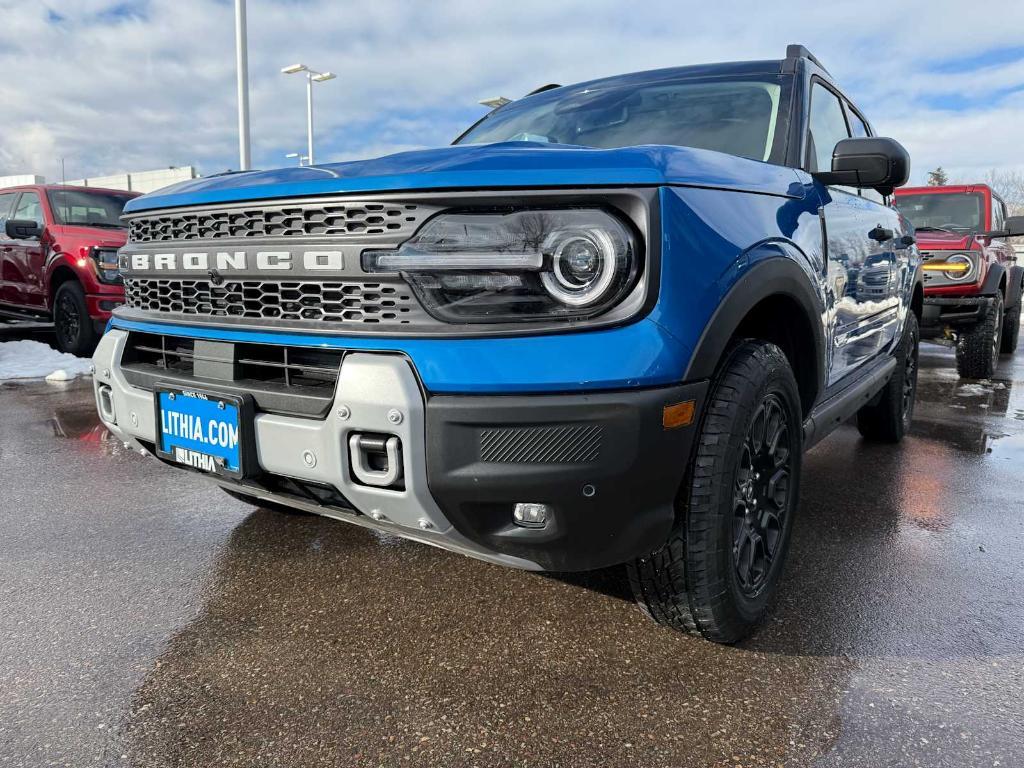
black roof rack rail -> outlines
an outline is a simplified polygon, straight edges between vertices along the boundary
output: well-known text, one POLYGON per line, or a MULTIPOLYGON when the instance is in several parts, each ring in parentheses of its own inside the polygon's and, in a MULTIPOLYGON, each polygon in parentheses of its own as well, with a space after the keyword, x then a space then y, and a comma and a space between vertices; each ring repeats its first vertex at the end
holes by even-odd
POLYGON ((800 44, 788 44, 786 51, 786 59, 790 60, 802 58, 808 59, 828 74, 827 68, 804 46, 800 44))
POLYGON ((529 96, 547 91, 553 89, 562 87, 561 84, 553 83, 548 83, 550 84, 543 85, 531 91, 525 95, 529 96))

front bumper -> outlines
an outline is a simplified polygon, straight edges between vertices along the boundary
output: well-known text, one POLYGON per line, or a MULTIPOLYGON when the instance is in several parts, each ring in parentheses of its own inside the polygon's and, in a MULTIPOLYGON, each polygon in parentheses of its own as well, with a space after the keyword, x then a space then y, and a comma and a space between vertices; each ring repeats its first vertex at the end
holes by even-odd
MULTIPOLYGON (((410 359, 399 353, 351 352, 345 356, 328 413, 313 418, 257 411, 252 427, 257 467, 243 480, 213 477, 221 485, 252 495, 513 567, 535 570, 574 571, 619 564, 663 544, 675 520, 675 499, 687 466, 708 382, 654 388, 583 394, 487 395, 431 395, 424 393, 410 359), (402 487, 372 487, 357 479, 349 446, 350 436, 361 433, 399 437, 403 477, 402 487), (517 501, 549 504, 553 513, 543 529, 516 526, 511 514, 517 501), (694 416, 689 425, 666 430, 661 423, 665 406, 693 400, 694 416)), ((119 366, 129 334, 115 327, 103 337, 94 355, 97 402, 104 424, 123 441, 151 453, 157 438, 152 392, 129 382, 119 366)), ((218 391, 217 382, 175 379, 171 374, 165 381, 218 391)))
POLYGON ((922 330, 939 332, 947 328, 957 328, 974 325, 982 319, 989 309, 995 297, 978 295, 954 297, 946 296, 931 296, 925 295, 921 323, 922 330))
POLYGON ((123 291, 107 293, 91 293, 85 296, 87 312, 95 322, 105 324, 111 318, 113 310, 123 305, 125 301, 123 291))

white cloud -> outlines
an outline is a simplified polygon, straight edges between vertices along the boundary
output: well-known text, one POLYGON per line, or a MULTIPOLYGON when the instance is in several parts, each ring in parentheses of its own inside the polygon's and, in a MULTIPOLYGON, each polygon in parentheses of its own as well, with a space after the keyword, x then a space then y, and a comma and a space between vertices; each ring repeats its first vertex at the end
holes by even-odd
MULTIPOLYGON (((1024 142, 1017 141, 1024 96, 1010 96, 994 110, 978 103, 979 95, 1024 84, 1024 64, 1015 61, 973 71, 938 72, 933 65, 953 57, 972 58, 990 50, 1020 45, 1024 3, 931 1, 764 4, 750 1, 716 5, 668 0, 627 5, 610 0, 518 1, 303 0, 249 0, 251 98, 254 158, 262 168, 286 163, 284 154, 305 147, 304 90, 300 77, 279 75, 279 67, 297 61, 339 73, 339 79, 315 87, 319 160, 345 159, 449 141, 476 114, 475 99, 498 93, 516 96, 546 82, 572 82, 615 73, 707 61, 780 58, 787 42, 802 41, 818 55, 879 129, 902 140, 913 153, 916 177, 935 165, 966 169, 1024 165, 1024 142), (961 98, 974 106, 962 111, 928 109, 938 96, 944 106, 961 98)), ((151 0, 117 5, 110 0, 51 0, 46 4, 0 0, 0 95, 4 124, 0 137, 0 173, 33 172, 57 178, 62 155, 70 177, 195 163, 208 173, 237 165, 232 4, 221 0, 151 0), (127 7, 130 13, 109 12, 115 5, 127 7), (48 21, 50 11, 64 20, 48 21)))

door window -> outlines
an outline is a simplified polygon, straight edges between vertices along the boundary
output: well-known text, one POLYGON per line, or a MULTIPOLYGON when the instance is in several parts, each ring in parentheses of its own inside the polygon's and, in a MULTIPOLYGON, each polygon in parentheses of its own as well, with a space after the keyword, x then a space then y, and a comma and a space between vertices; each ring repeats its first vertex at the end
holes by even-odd
POLYGON ((4 239, 6 235, 3 228, 5 222, 9 217, 10 211, 17 193, 10 193, 0 193, 0 239, 4 239))
POLYGON ((810 109, 808 144, 807 171, 830 171, 833 151, 837 142, 850 136, 839 97, 819 83, 815 83, 812 90, 810 109))
POLYGON ((847 106, 847 114, 849 118, 851 131, 853 137, 868 137, 869 133, 865 123, 855 111, 854 112, 848 103, 847 106))
POLYGON ((991 225, 993 230, 999 230, 1003 229, 1005 222, 1005 210, 1003 206, 1003 202, 998 198, 994 196, 992 198, 992 220, 991 225))
POLYGON ((14 213, 11 218, 16 219, 35 221, 42 228, 45 222, 43 216, 40 199, 37 193, 33 192, 26 192, 22 194, 14 213))

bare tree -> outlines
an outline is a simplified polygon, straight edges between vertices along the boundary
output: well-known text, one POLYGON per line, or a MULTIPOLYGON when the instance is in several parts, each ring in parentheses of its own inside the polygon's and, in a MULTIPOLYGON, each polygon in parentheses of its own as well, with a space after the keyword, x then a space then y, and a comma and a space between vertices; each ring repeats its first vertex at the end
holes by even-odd
POLYGON ((1001 169, 991 169, 983 176, 983 181, 991 187, 1005 202, 1010 215, 1024 215, 1024 172, 1019 170, 1001 169))

